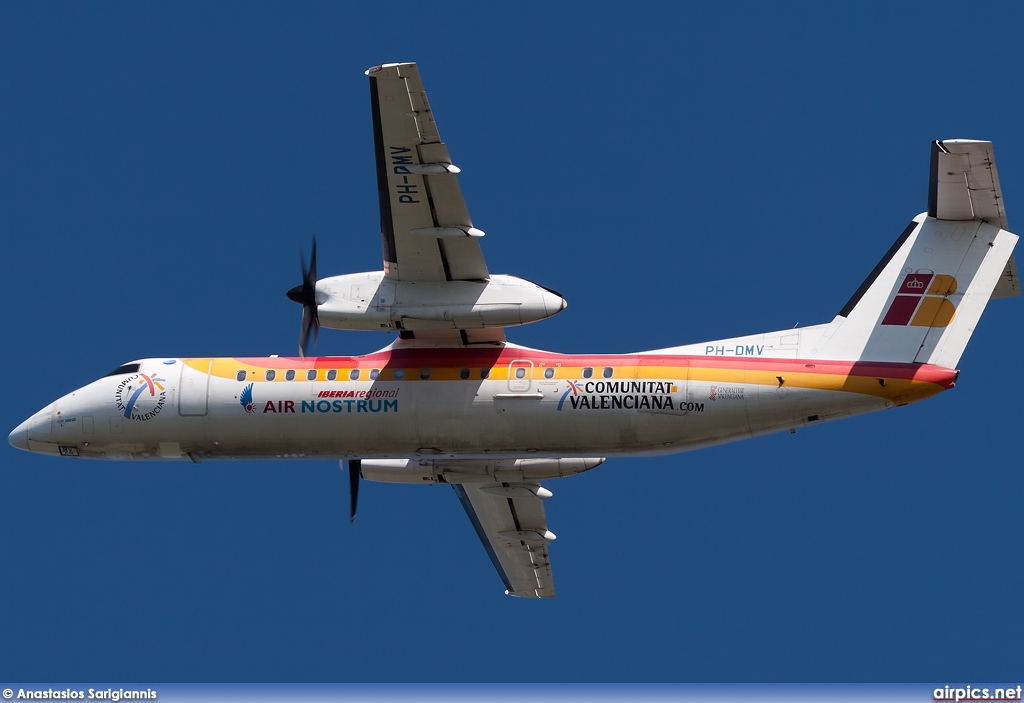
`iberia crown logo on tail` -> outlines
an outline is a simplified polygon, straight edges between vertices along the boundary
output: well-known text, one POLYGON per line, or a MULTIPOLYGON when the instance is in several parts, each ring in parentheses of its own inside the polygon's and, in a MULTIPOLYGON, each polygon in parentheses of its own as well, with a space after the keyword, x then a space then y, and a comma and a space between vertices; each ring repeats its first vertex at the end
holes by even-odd
POLYGON ((904 326, 947 327, 955 315, 955 307, 947 297, 957 291, 957 281, 953 276, 946 274, 936 274, 929 272, 920 272, 907 275, 897 293, 882 321, 882 325, 904 326))

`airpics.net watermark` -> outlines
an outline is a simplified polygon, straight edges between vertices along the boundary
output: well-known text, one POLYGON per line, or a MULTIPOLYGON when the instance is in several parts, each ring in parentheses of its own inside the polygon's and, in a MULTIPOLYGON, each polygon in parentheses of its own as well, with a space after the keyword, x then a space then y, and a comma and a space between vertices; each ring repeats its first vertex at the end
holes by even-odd
POLYGON ((10 688, 4 688, 2 693, 4 700, 100 700, 115 703, 127 700, 156 700, 158 696, 157 691, 149 688, 145 689, 138 689, 110 688, 100 689, 90 688, 78 690, 70 688, 60 689, 28 689, 20 688, 16 691, 10 688))
POLYGON ((990 701, 1022 701, 1022 685, 990 688, 986 687, 963 686, 962 687, 948 686, 933 689, 933 701, 979 701, 983 700, 990 701))

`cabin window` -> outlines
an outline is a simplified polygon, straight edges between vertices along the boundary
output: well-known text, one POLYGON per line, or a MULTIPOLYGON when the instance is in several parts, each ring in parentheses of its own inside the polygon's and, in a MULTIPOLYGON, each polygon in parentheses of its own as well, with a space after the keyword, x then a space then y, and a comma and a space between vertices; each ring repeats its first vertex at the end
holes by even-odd
POLYGON ((459 374, 460 379, 465 380, 469 379, 470 375, 470 369, 466 368, 461 368, 459 374))
POLYGON ((359 379, 360 375, 360 369, 352 369, 349 374, 349 379, 354 381, 359 379))
POLYGON ((548 367, 544 369, 544 376, 546 379, 550 379, 554 377, 555 371, 554 367, 548 367))
POLYGON ((524 379, 526 376, 526 369, 522 367, 517 367, 514 372, 515 378, 518 379, 524 379))
POLYGON ((276 376, 276 371, 272 369, 265 371, 265 381, 273 381, 276 376))
POLYGON ((405 375, 405 369, 394 369, 394 379, 397 381, 403 380, 405 375))
POLYGON ((287 370, 285 375, 285 379, 288 381, 292 381, 294 380, 296 375, 295 370, 287 370))
POLYGON ((481 368, 479 373, 480 379, 485 380, 489 378, 490 370, 489 368, 481 368))
POLYGON ((369 373, 370 380, 374 380, 374 381, 378 379, 380 374, 380 370, 378 369, 371 369, 369 373))
POLYGON ((431 375, 431 369, 427 368, 422 368, 419 375, 422 380, 428 380, 431 375))
POLYGON ((317 379, 317 369, 309 369, 306 373, 306 381, 313 381, 317 379))
POLYGON ((603 378, 611 378, 613 375, 613 367, 603 367, 602 374, 603 378))
POLYGON ((236 380, 239 381, 244 381, 246 378, 246 370, 239 370, 236 374, 236 380))
POLYGON ((327 380, 332 381, 336 380, 337 376, 337 370, 333 369, 329 369, 327 373, 327 380))
POLYGON ((123 365, 105 375, 105 377, 133 373, 138 372, 141 364, 137 363, 123 365))
POLYGON ((582 374, 583 378, 592 378, 593 374, 593 367, 586 367, 582 369, 582 374))

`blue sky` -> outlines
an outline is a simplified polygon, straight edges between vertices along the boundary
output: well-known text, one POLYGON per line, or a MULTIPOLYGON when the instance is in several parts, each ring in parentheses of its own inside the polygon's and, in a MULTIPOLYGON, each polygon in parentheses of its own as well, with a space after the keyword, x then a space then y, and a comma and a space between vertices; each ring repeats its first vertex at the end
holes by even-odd
MULTIPOLYGON (((0 384, 5 432, 46 403, 130 359, 151 356, 292 354, 301 313, 283 294, 299 281, 298 252, 318 233, 320 275, 378 269, 381 258, 366 67, 389 61, 418 61, 441 133, 462 173, 459 179, 490 268, 560 290, 570 304, 557 318, 509 332, 513 342, 563 352, 633 351, 829 321, 926 200, 930 139, 963 137, 993 140, 1011 227, 1024 229, 1024 139, 1020 131, 1019 46, 1024 9, 1018 4, 811 3, 435 5, 311 3, 7 3, 0 7, 0 194, 6 369, 0 384)), ((200 465, 62 461, 0 448, 0 678, 51 681, 913 681, 1019 677, 1024 623, 1024 479, 1020 463, 1018 371, 1024 302, 1014 298, 990 305, 962 359, 959 387, 924 404, 688 454, 612 461, 585 475, 555 482, 547 505, 558 598, 546 603, 508 599, 451 489, 363 483, 358 523, 347 525, 347 479, 333 462, 213 462, 200 465)), ((324 331, 318 353, 363 353, 390 343, 386 335, 324 331)))

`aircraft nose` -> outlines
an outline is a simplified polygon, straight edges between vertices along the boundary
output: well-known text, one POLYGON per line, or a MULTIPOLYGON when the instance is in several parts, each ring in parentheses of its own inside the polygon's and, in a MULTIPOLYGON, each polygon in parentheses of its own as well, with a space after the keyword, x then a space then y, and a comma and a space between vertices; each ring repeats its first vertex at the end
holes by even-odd
POLYGON ((48 451, 52 445, 55 452, 56 446, 51 438, 52 424, 52 404, 31 416, 23 422, 9 434, 8 442, 14 447, 27 451, 48 451), (30 441, 35 445, 30 447, 30 441))
POLYGON ((9 434, 8 442, 14 447, 25 451, 29 451, 28 440, 31 418, 22 423, 9 434))

